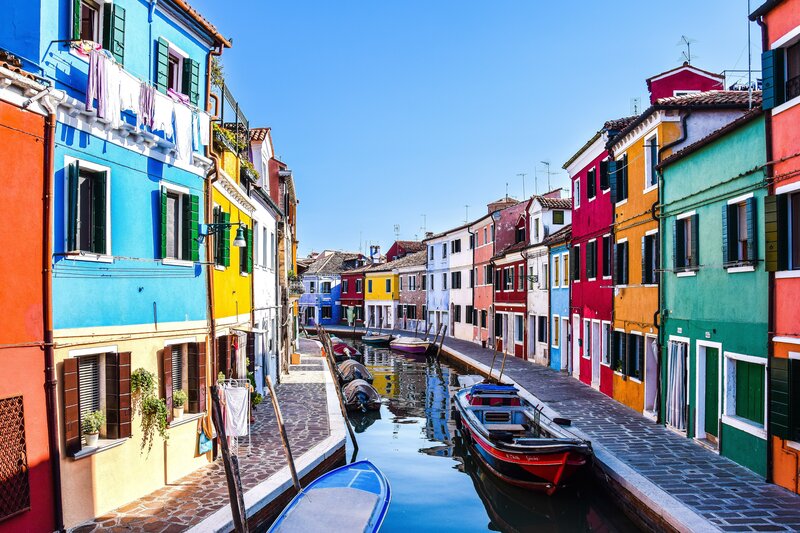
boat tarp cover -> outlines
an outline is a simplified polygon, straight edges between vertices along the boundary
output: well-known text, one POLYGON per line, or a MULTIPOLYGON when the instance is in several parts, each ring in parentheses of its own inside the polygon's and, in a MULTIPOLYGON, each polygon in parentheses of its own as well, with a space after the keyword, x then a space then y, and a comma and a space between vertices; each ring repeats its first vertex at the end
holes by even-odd
POLYGON ((480 383, 481 384, 476 384, 472 387, 471 391, 473 395, 478 394, 485 393, 489 394, 494 393, 509 393, 517 391, 516 387, 512 385, 500 385, 480 383))
POLYGON ((338 365, 339 370, 345 380, 352 380, 356 378, 361 379, 369 379, 373 377, 365 366, 357 361, 351 359, 344 361, 338 365))
POLYGON ((354 402, 357 394, 361 392, 365 394, 368 402, 376 401, 380 401, 381 397, 375 388, 367 382, 361 379, 357 379, 345 385, 343 391, 345 402, 349 404, 354 402))
POLYGON ((378 499, 378 495, 361 490, 347 487, 336 487, 334 488, 321 488, 309 490, 285 518, 276 531, 306 533, 318 531, 337 531, 348 532, 365 531, 374 511, 378 499))

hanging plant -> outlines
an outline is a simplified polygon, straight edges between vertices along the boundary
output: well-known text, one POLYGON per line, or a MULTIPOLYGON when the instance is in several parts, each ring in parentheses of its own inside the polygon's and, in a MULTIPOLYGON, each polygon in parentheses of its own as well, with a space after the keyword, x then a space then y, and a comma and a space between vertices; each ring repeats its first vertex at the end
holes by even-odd
POLYGON ((218 58, 212 58, 211 67, 211 81, 214 86, 221 88, 224 84, 224 68, 221 62, 218 58))
POLYGON ((154 396, 150 396, 143 399, 141 403, 142 423, 142 429, 143 433, 142 440, 142 451, 146 450, 148 455, 152 447, 154 438, 156 431, 164 440, 168 440, 167 427, 167 417, 168 413, 165 401, 154 396))
POLYGON ((156 378, 154 374, 142 368, 138 368, 131 373, 131 388, 133 404, 133 410, 141 415, 141 403, 143 398, 155 395, 156 378))

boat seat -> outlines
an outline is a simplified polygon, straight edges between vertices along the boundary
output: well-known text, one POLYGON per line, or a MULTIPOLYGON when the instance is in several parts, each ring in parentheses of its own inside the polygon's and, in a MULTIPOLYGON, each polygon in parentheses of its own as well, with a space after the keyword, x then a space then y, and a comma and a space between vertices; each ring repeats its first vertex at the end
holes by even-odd
POLYGON ((502 424, 498 423, 496 424, 485 424, 486 429, 491 432, 495 431, 518 432, 523 432, 527 430, 523 425, 519 424, 502 424))

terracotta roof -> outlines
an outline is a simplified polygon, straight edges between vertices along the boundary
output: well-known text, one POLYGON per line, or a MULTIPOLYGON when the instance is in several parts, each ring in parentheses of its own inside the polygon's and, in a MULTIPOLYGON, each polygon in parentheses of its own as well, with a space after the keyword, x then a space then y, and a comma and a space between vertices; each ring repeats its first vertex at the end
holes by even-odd
POLYGON ((420 241, 415 241, 405 240, 403 241, 397 241, 397 244, 403 248, 406 252, 410 253, 414 253, 425 249, 426 245, 420 241))
POLYGON ((255 128, 251 129, 249 133, 251 141, 261 141, 265 140, 269 133, 271 129, 270 127, 266 127, 262 128, 255 128))
POLYGON ((639 117, 635 115, 622 118, 606 121, 602 129, 605 131, 619 131, 624 128, 639 117))
POLYGON ((606 121, 601 129, 586 142, 568 161, 563 164, 562 168, 566 170, 569 165, 570 165, 600 137, 605 132, 614 133, 614 135, 638 118, 638 116, 631 116, 622 118, 606 121))
POLYGON ((542 244, 550 245, 563 242, 567 242, 571 237, 571 224, 569 224, 560 229, 549 236, 547 238, 543 239, 542 244))
POLYGON ((651 81, 655 79, 674 72, 687 68, 698 71, 711 77, 717 78, 724 81, 724 76, 721 74, 712 72, 707 70, 701 69, 685 61, 683 64, 679 66, 654 75, 646 79, 646 82, 649 88, 651 81))
POLYGON ((697 141, 683 148, 679 151, 671 155, 658 164, 656 168, 660 169, 692 153, 731 132, 754 119, 762 115, 762 110, 760 106, 746 113, 740 117, 697 141))
POLYGON ((536 195, 532 197, 532 198, 538 201, 543 207, 553 209, 571 209, 572 205, 572 198, 555 198, 536 195))
POLYGON ((423 248, 419 251, 407 255, 397 260, 385 264, 390 265, 394 268, 401 268, 426 265, 427 261, 427 250, 423 244, 423 248))
MULTIPOLYGON (((632 122, 625 127, 618 135, 608 141, 605 147, 610 148, 653 113, 660 110, 675 109, 748 109, 750 102, 750 96, 748 91, 724 91, 709 91, 659 99, 632 122)), ((752 91, 752 102, 754 106, 761 106, 761 91, 752 91)))
POLYGON ((214 37, 224 46, 229 48, 232 46, 231 42, 220 34, 216 27, 212 24, 195 9, 188 4, 185 0, 173 0, 177 5, 214 37))
POLYGON ((362 257, 361 254, 347 252, 335 251, 328 254, 318 256, 316 260, 311 264, 305 274, 333 274, 340 273, 345 270, 344 266, 345 262, 354 260, 362 257))

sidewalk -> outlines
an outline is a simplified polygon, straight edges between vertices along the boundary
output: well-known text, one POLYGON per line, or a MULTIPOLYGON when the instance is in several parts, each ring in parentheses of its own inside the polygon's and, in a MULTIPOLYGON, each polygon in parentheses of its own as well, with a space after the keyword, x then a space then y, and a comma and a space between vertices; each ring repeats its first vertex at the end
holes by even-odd
MULTIPOLYGON (((223 463, 220 457, 217 461, 195 471, 174 484, 168 485, 136 501, 74 528, 73 532, 116 530, 158 532, 233 530, 223 463)), ((344 428, 329 373, 320 356, 318 345, 311 341, 301 340, 302 365, 293 365, 288 376, 284 376, 276 391, 299 476, 303 477, 333 455, 344 453, 344 428)), ((248 518, 261 511, 274 500, 293 488, 271 403, 267 398, 254 412, 256 419, 252 426, 252 446, 248 451, 246 439, 240 439, 240 467, 248 518)))

